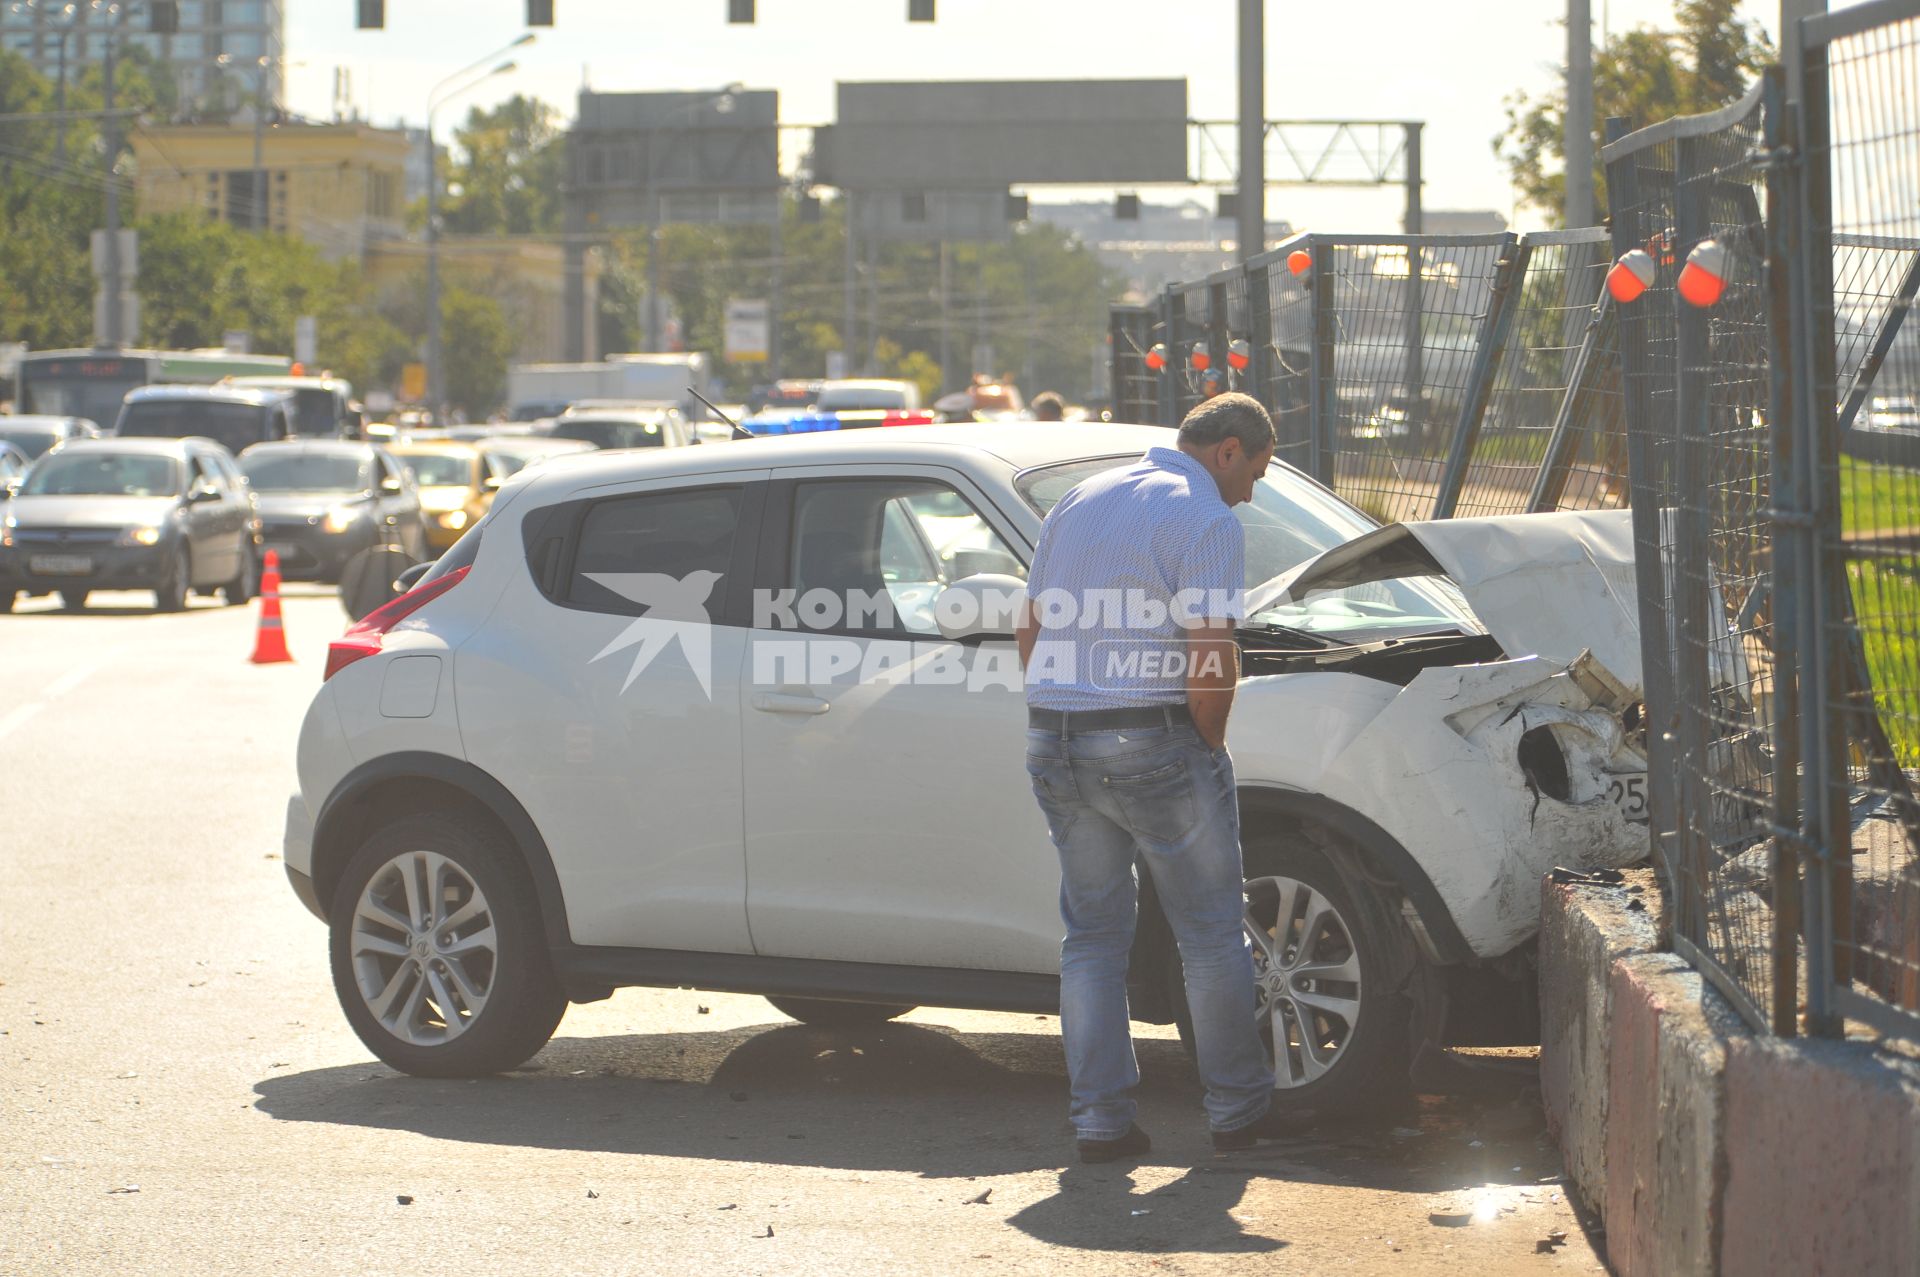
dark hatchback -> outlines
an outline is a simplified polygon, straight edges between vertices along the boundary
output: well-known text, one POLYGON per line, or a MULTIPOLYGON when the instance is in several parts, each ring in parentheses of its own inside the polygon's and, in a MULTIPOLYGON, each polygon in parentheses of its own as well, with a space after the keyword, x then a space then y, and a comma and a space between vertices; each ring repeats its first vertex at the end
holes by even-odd
POLYGON ((0 612, 11 611, 17 596, 57 592, 68 609, 82 608, 92 590, 152 589, 160 611, 181 611, 189 591, 221 592, 231 605, 251 599, 259 578, 259 521, 247 482, 226 450, 205 440, 141 440, 95 439, 64 443, 37 461, 0 513, 0 612))
POLYGON ((276 552, 284 577, 337 583, 348 561, 375 545, 396 545, 415 561, 426 557, 426 534, 418 491, 403 468, 384 449, 363 442, 301 439, 253 445, 238 458, 259 501, 265 544, 276 552))

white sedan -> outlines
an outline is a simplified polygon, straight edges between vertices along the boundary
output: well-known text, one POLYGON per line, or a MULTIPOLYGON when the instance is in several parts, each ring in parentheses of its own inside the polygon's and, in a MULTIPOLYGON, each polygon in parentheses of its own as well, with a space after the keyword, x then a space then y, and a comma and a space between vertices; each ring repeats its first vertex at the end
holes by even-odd
MULTIPOLYGON (((973 606, 1021 582, 1046 509, 1078 481, 1170 438, 1154 427, 1025 424, 876 430, 550 461, 511 480, 484 519, 417 585, 337 641, 299 741, 299 791, 290 801, 285 864, 298 896, 331 927, 334 977, 348 1018, 376 1056, 415 1074, 470 1075, 515 1067, 549 1039, 566 1005, 641 984, 759 993, 809 1023, 876 1023, 916 1005, 1050 1012, 1058 1008, 1058 865, 1024 771, 1024 706, 1006 609, 973 606)), ((1278 463, 1243 507, 1253 614, 1241 636, 1247 669, 1232 719, 1262 1028, 1275 1048, 1280 1102, 1327 1104, 1403 1080, 1417 1047, 1526 1038, 1541 874, 1553 866, 1623 866, 1647 854, 1630 534, 1624 512, 1377 526, 1305 476, 1278 463)), ((1144 882, 1131 1011, 1141 1021, 1185 1021, 1177 950, 1144 882)))

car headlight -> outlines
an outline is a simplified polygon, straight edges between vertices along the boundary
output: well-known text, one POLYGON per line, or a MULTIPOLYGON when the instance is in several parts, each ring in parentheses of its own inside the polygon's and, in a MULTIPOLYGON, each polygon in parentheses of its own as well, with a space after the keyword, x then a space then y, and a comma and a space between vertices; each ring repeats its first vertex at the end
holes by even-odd
POLYGON ((457 509, 443 513, 439 517, 439 521, 442 526, 451 530, 461 530, 467 525, 468 519, 467 512, 463 509, 457 509))
POLYGON ((337 506, 328 511, 324 521, 325 530, 330 533, 338 534, 347 530, 359 516, 360 508, 351 506, 337 506))
POLYGON ((164 531, 156 526, 145 526, 128 529, 122 532, 117 539, 116 544, 122 547, 149 547, 157 545, 164 531))

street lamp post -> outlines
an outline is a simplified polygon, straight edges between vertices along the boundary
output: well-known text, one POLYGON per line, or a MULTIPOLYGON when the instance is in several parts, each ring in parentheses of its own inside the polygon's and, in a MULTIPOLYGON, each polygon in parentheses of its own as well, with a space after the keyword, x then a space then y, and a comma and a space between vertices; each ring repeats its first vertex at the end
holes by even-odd
POLYGON ((434 142, 434 123, 438 110, 454 98, 488 80, 516 69, 517 63, 510 60, 496 64, 474 79, 466 79, 476 70, 505 53, 532 43, 536 36, 529 31, 502 48, 451 75, 434 86, 429 95, 425 139, 427 186, 426 240, 427 244, 427 324, 426 357, 428 409, 435 424, 441 421, 445 398, 438 248, 438 179, 434 142))

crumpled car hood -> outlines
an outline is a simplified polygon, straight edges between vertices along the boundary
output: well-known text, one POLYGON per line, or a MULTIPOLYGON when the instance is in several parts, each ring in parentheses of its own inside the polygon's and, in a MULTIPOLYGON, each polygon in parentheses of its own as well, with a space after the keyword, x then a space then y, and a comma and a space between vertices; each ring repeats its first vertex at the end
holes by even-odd
POLYGON ((1390 524, 1308 560, 1249 592, 1246 605, 1250 616, 1283 601, 1303 599, 1310 592, 1420 575, 1444 575, 1453 581, 1510 659, 1533 655, 1570 663, 1587 650, 1628 687, 1642 687, 1631 512, 1617 510, 1448 519, 1390 524))

